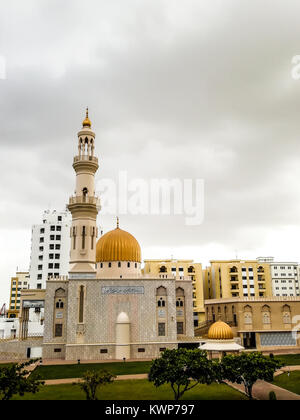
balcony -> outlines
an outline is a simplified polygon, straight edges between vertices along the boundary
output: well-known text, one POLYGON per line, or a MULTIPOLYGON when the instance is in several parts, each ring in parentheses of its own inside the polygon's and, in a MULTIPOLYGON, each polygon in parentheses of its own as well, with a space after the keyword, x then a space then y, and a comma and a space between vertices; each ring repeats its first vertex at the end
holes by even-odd
POLYGON ((69 205, 78 204, 89 204, 93 205, 100 206, 100 201, 98 197, 79 196, 74 196, 69 198, 69 205))
POLYGON ((86 155, 83 155, 79 156, 75 156, 74 159, 74 163, 81 161, 88 161, 98 163, 98 158, 93 156, 86 155))

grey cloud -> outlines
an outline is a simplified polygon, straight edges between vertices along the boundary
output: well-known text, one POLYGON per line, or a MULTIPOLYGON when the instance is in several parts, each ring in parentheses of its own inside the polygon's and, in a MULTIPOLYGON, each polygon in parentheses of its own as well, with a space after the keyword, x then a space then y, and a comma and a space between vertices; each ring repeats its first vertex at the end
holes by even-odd
MULTIPOLYGON (((63 209, 74 188, 72 158, 76 150, 76 133, 80 127, 87 104, 97 136, 97 152, 101 163, 98 177, 117 177, 119 169, 127 169, 130 177, 151 178, 202 178, 205 182, 205 220, 203 225, 192 228, 185 226, 183 218, 122 216, 124 227, 136 235, 144 247, 168 247, 173 250, 184 246, 205 247, 215 243, 227 249, 237 246, 252 254, 264 245, 265 236, 288 226, 299 224, 299 195, 297 191, 299 144, 300 83, 291 79, 291 58, 300 52, 299 1, 258 0, 241 2, 232 0, 203 2, 188 0, 183 3, 164 0, 124 1, 29 1, 6 4, 0 17, 0 55, 6 56, 8 79, 0 82, 1 131, 0 180, 1 186, 0 229, 10 228, 13 233, 39 222, 43 210, 49 206, 63 209)), ((113 227, 113 217, 100 215, 99 222, 106 229, 113 227)), ((11 266, 0 268, 6 277, 11 266)), ((16 250, 16 258, 23 253, 20 245, 16 250)))

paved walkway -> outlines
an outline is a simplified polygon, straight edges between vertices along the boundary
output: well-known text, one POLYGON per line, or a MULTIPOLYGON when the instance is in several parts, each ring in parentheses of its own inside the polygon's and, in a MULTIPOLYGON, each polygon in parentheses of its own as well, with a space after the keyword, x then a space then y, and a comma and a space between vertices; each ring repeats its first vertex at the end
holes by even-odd
POLYGON ((300 365, 298 366, 286 366, 282 368, 278 371, 276 372, 274 376, 275 376, 275 377, 280 375, 284 372, 299 371, 300 371, 300 365))
MULTIPOLYGON (((264 381, 257 381, 253 388, 253 398, 259 400, 269 400, 269 395, 272 391, 276 393, 277 400, 300 400, 300 395, 295 394, 289 391, 269 383, 264 381)), ((228 385, 237 390, 243 393, 246 393, 243 385, 228 383, 228 385)))
MULTIPOLYGON (((253 388, 253 397, 258 400, 269 400, 269 396, 270 392, 274 391, 278 400, 300 400, 300 395, 298 395, 282 388, 264 381, 258 381, 253 388)), ((80 378, 71 378, 65 379, 46 380, 44 385, 58 385, 78 383, 83 379, 80 378)), ((132 375, 121 375, 116 377, 116 381, 125 380, 139 380, 148 378, 148 374, 136 374, 132 375)), ((281 369, 275 373, 275 377, 281 375, 283 372, 300 371, 300 366, 286 366, 281 369)), ((65 362, 67 361, 60 360, 56 361, 51 360, 47 361, 43 361, 43 365, 77 364, 77 362, 73 361, 65 362)), ((228 383, 228 385, 237 390, 245 394, 244 386, 243 385, 228 383)), ((114 360, 108 361, 101 361, 88 361, 88 363, 101 363, 114 362, 114 360)), ((30 370, 34 370, 37 365, 32 365, 30 370)), ((150 359, 145 359, 142 361, 147 361, 150 359)), ((136 360, 127 360, 130 361, 138 361, 136 360)), ((82 364, 85 362, 81 362, 82 364)))
MULTIPOLYGON (((68 378, 70 379, 65 379, 47 380, 45 381, 45 385, 56 385, 69 384, 78 383, 82 381, 82 379, 80 378, 72 378, 74 379, 68 378)), ((121 375, 116 377, 117 382, 118 381, 123 380, 137 380, 146 379, 148 378, 148 374, 136 374, 132 375, 121 375)))
MULTIPOLYGON (((46 366, 63 365, 71 365, 78 364, 78 360, 66 361, 67 360, 56 359, 58 360, 52 359, 44 359, 43 358, 42 365, 46 366)), ((112 359, 109 359, 105 360, 80 360, 80 364, 97 364, 116 363, 124 363, 122 360, 112 359)), ((127 359, 125 363, 131 362, 150 362, 154 359, 149 359, 144 358, 146 359, 127 359)))

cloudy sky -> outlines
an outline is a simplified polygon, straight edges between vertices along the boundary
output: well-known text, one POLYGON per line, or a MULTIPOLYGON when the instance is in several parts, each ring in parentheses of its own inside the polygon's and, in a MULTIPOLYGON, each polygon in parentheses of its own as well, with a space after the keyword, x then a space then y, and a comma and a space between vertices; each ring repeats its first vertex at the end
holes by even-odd
MULTIPOLYGON (((204 223, 196 226, 186 226, 184 215, 159 216, 143 215, 121 215, 121 227, 135 235, 141 244, 145 258, 192 258, 206 265, 210 259, 227 258, 253 258, 272 255, 281 260, 300 260, 299 238, 300 234, 300 117, 300 81, 292 78, 292 58, 300 53, 299 0, 125 0, 15 0, 11 2, 0 0, 0 124, 0 177, 1 189, 0 212, 0 304, 8 300, 9 280, 17 268, 28 268, 30 259, 31 225, 40 223, 44 209, 63 209, 74 189, 75 179, 71 161, 76 151, 77 135, 87 104, 97 139, 97 153, 101 161, 96 184, 103 178, 117 179, 120 171, 127 171, 129 180, 139 178, 149 183, 152 178, 205 180, 204 223)), ((100 216, 98 222, 106 232, 115 225, 114 215, 100 216)))

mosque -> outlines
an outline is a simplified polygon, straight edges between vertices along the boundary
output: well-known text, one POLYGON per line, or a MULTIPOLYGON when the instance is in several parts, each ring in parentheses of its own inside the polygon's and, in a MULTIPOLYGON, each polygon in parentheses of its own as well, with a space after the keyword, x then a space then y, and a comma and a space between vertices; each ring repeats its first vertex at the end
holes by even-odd
POLYGON ((150 274, 142 274, 141 264, 142 260, 140 244, 131 234, 120 228, 118 221, 115 229, 105 234, 97 241, 97 216, 101 205, 95 194, 95 176, 99 167, 95 151, 95 136, 87 110, 86 118, 78 135, 78 153, 74 158, 73 167, 76 174, 76 194, 70 198, 68 208, 72 215, 70 265, 69 277, 65 278, 50 278, 47 283, 45 298, 45 320, 43 346, 43 359, 88 360, 115 359, 120 360, 159 357, 162 351, 188 345, 195 342, 193 320, 193 287, 191 278, 169 276, 157 277, 150 274))

